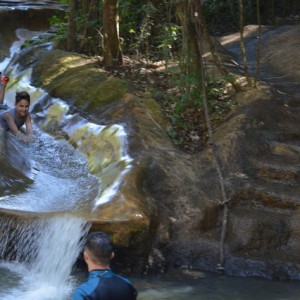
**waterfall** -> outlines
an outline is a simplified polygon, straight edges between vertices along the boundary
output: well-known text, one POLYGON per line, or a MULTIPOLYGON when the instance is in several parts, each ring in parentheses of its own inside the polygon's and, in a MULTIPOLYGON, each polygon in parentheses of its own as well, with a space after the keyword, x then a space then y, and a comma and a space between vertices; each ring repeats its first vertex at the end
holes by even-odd
MULTIPOLYGON (((16 156, 10 152, 14 164, 23 158, 29 164, 24 173, 31 181, 27 185, 27 181, 21 186, 19 177, 15 176, 16 187, 11 184, 12 180, 8 181, 6 190, 0 196, 0 209, 10 214, 1 213, 0 226, 0 300, 65 300, 69 298, 75 284, 71 274, 72 268, 82 248, 82 242, 90 227, 86 220, 76 216, 92 212, 95 207, 109 201, 116 193, 122 177, 129 170, 131 159, 126 152, 126 133, 120 125, 102 126, 93 124, 77 115, 70 115, 68 105, 59 99, 53 99, 42 90, 31 86, 31 68, 19 72, 18 63, 13 59, 25 39, 38 33, 19 28, 16 33, 19 40, 12 45, 10 57, 0 63, 0 71, 12 78, 5 95, 5 103, 12 107, 16 89, 28 91, 32 96, 32 112, 36 141, 26 146, 13 138, 12 145, 21 151, 16 151, 16 156), (92 149, 93 156, 89 158, 89 145, 92 140, 99 148, 92 149), (79 136, 81 126, 85 126, 85 134, 75 141, 74 135, 79 136), (63 136, 54 137, 57 131, 63 136), (52 137, 51 130, 52 126, 55 130, 52 137), (62 119, 56 117, 56 111, 62 119), (68 136, 71 142, 64 139, 68 136), (18 216, 12 217, 16 212, 18 216)), ((19 165, 25 166, 23 159, 19 165)))
POLYGON ((67 299, 74 287, 70 276, 72 268, 82 248, 84 237, 87 233, 90 227, 84 219, 62 215, 46 217, 36 217, 32 219, 23 219, 19 217, 2 219, 0 224, 1 238, 0 256, 2 260, 0 262, 0 274, 5 271, 5 276, 12 279, 7 281, 5 288, 0 288, 0 299, 5 300, 15 299, 26 300, 59 300, 67 299))
MULTIPOLYGON (((72 268, 81 250, 83 239, 90 227, 86 220, 66 214, 51 213, 48 211, 61 211, 66 209, 62 200, 67 198, 73 201, 79 197, 86 199, 96 197, 88 186, 93 186, 97 193, 97 180, 85 180, 92 176, 87 176, 86 161, 65 143, 59 142, 44 134, 40 134, 39 139, 34 148, 22 145, 22 153, 26 153, 26 157, 33 157, 42 164, 43 168, 38 173, 38 177, 34 184, 23 193, 16 190, 14 195, 4 195, 0 200, 2 209, 6 207, 11 210, 36 211, 31 217, 1 215, 0 228, 0 300, 61 300, 68 299, 74 287, 71 274, 72 268), (68 161, 67 166, 62 170, 74 174, 72 180, 65 179, 66 175, 61 173, 61 160, 68 161), (79 196, 78 189, 87 192, 79 196), (55 199, 57 201, 51 206, 49 201, 55 199), (37 214, 39 210, 48 212, 37 214)), ((39 34, 31 31, 20 29, 15 32, 19 40, 13 43, 10 53, 10 57, 0 63, 0 71, 5 71, 8 66, 11 72, 18 67, 10 63, 14 55, 18 52, 25 39, 39 34)), ((26 86, 26 89, 30 88, 30 94, 36 91, 31 87, 28 76, 22 76, 17 86, 26 86)), ((5 99, 14 99, 15 88, 7 91, 5 99)), ((19 143, 13 140, 15 147, 19 143)), ((20 158, 17 155, 14 159, 20 158)))

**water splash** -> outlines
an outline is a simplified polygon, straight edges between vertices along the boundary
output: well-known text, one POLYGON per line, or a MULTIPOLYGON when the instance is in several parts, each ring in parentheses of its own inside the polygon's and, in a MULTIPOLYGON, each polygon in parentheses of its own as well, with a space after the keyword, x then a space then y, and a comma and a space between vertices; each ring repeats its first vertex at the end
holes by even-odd
MULTIPOLYGON (((19 217, 11 218, 1 216, 0 229, 0 300, 18 299, 23 300, 59 300, 68 299, 73 287, 70 275, 72 267, 82 246, 82 239, 88 231, 89 227, 85 220, 75 217, 78 211, 90 213, 94 207, 109 201, 117 191, 123 175, 130 167, 131 158, 126 154, 126 133, 120 125, 104 126, 93 124, 79 116, 69 114, 70 109, 68 105, 59 99, 53 99, 42 90, 30 86, 31 71, 30 67, 18 74, 18 66, 14 61, 13 57, 22 43, 23 38, 28 32, 19 30, 18 37, 21 41, 14 44, 11 50, 11 57, 0 64, 0 69, 11 77, 5 99, 14 99, 15 90, 26 89, 31 95, 33 100, 31 105, 34 122, 40 128, 34 128, 37 134, 35 142, 30 145, 22 145, 22 155, 30 158, 30 168, 28 176, 34 180, 23 191, 15 190, 0 197, 0 204, 1 210, 14 210, 22 216, 22 210, 28 218, 19 217), (101 148, 87 148, 93 142, 101 148), (89 156, 90 150, 98 155, 89 156), (82 126, 87 131, 81 132, 82 126), (5 283, 2 287, 1 282, 5 283)), ((12 101, 8 103, 9 107, 13 105, 12 101)))
MULTIPOLYGON (((27 187, 25 191, 19 192, 14 187, 10 194, 0 197, 0 205, 1 209, 6 209, 33 212, 57 212, 70 211, 74 212, 78 210, 85 211, 91 211, 93 205, 93 201, 99 193, 101 187, 99 179, 88 172, 87 159, 64 140, 57 141, 52 137, 43 133, 38 133, 35 143, 30 145, 22 145, 22 156, 26 157, 30 157, 31 165, 31 173, 34 178, 33 182, 27 187)), ((19 141, 15 141, 16 146, 19 141)), ((15 157, 16 161, 20 157, 15 157)))
MULTIPOLYGON (((9 83, 5 99, 14 99, 12 91, 24 89, 31 94, 31 111, 34 122, 34 129, 37 134, 36 142, 32 147, 22 146, 24 158, 30 158, 28 172, 23 173, 35 182, 28 187, 26 181, 18 190, 26 188, 25 192, 21 194, 14 187, 0 197, 0 207, 6 209, 14 209, 39 212, 68 211, 84 210, 86 212, 91 212, 99 206, 112 200, 117 193, 125 174, 130 170, 132 160, 127 153, 127 135, 123 127, 117 124, 106 126, 92 123, 77 114, 70 114, 71 110, 68 104, 59 99, 51 98, 46 92, 31 85, 31 68, 27 68, 20 73, 17 62, 13 58, 18 52, 24 40, 36 36, 40 32, 33 32, 23 29, 18 29, 17 34, 19 41, 12 46, 10 61, 5 61, 0 64, 12 79, 9 83)), ((15 161, 22 156, 15 156, 13 160, 15 161)), ((13 104, 8 102, 9 107, 13 104)))
POLYGON ((22 220, 19 218, 10 218, 0 224, 0 229, 3 233, 1 242, 0 255, 2 259, 0 262, 0 275, 2 271, 7 278, 6 283, 6 287, 1 289, 0 296, 2 300, 20 299, 25 300, 39 299, 40 300, 59 300, 66 299, 74 287, 73 286, 70 276, 72 268, 83 245, 83 239, 90 227, 84 219, 63 215, 44 218, 36 218, 29 220, 22 220), (6 262, 9 258, 10 262, 6 262))

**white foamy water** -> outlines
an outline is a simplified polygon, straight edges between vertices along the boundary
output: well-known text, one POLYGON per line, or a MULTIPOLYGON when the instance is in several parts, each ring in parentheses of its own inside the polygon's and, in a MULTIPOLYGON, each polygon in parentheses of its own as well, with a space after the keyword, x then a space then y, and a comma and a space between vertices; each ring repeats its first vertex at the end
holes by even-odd
POLYGON ((35 143, 25 145, 21 142, 16 140, 14 145, 20 149, 17 155, 23 155, 24 159, 30 158, 32 168, 30 177, 34 178, 33 182, 26 190, 21 193, 16 192, 11 194, 0 197, 0 208, 5 209, 10 209, 22 211, 41 212, 51 212, 74 211, 80 209, 88 210, 100 191, 100 180, 89 173, 86 157, 81 154, 65 141, 61 140, 57 141, 53 137, 41 132, 37 132, 35 143))
POLYGON ((44 90, 35 88, 31 84, 31 69, 27 68, 20 73, 18 66, 13 59, 14 55, 19 51, 24 40, 32 38, 41 33, 22 29, 18 29, 16 33, 19 40, 12 45, 10 58, 0 63, 0 68, 12 78, 6 91, 5 102, 9 106, 13 106, 13 102, 15 90, 27 90, 31 96, 31 104, 30 108, 34 110, 32 114, 33 119, 37 124, 34 128, 36 135, 36 141, 29 145, 15 141, 11 144, 21 150, 9 161, 19 162, 16 169, 22 164, 22 173, 34 181, 23 191, 11 189, 0 197, 0 208, 4 209, 35 212, 73 212, 79 210, 86 212, 91 212, 98 206, 110 201, 116 194, 126 172, 130 169, 132 160, 126 152, 127 135, 123 127, 119 125, 103 126, 91 123, 78 115, 73 115, 69 113, 70 108, 63 100, 51 98, 44 90), (98 174, 94 175, 90 174, 87 158, 84 152, 86 147, 80 139, 72 146, 63 138, 52 137, 36 127, 51 123, 51 112, 56 107, 61 114, 61 119, 56 121, 54 133, 65 137, 71 135, 80 128, 84 126, 87 134, 94 137, 100 145, 103 145, 104 150, 99 149, 99 155, 92 158, 97 165, 90 167, 98 169, 98 174), (105 175, 105 171, 100 174, 99 169, 100 163, 108 170, 110 181, 106 186, 102 187, 100 177, 105 175), (106 147, 105 142, 109 138, 104 132, 102 141, 100 135, 101 131, 108 132, 115 143, 106 147), (28 167, 23 169, 22 158, 28 167), (13 89, 9 85, 13 83, 13 89))
POLYGON ((74 288, 70 275, 73 266, 82 247, 82 241, 88 230, 89 226, 85 220, 64 215, 24 221, 19 224, 19 220, 11 220, 1 224, 1 230, 7 234, 3 236, 1 243, 1 255, 11 255, 10 262, 6 261, 0 261, 0 300, 7 300, 17 299, 22 300, 60 300, 67 299, 74 288), (16 223, 18 228, 14 228, 16 223))
MULTIPOLYGON (((0 198, 0 210, 16 210, 21 216, 23 212, 33 217, 9 217, 1 216, 0 229, 0 300, 64 300, 69 299, 74 287, 71 271, 82 246, 82 239, 86 234, 89 227, 85 220, 75 217, 78 213, 90 213, 98 205, 108 202, 117 192, 124 173, 128 170, 131 159, 126 152, 126 133, 120 125, 111 126, 109 133, 114 135, 117 146, 116 153, 111 155, 118 158, 111 162, 103 155, 98 158, 106 166, 111 163, 116 171, 115 179, 103 190, 99 176, 91 175, 87 158, 79 149, 84 146, 80 142, 75 146, 68 143, 64 137, 70 135, 80 127, 84 125, 93 136, 97 137, 105 127, 91 123, 80 117, 69 114, 69 106, 59 99, 54 99, 47 95, 45 91, 31 86, 31 68, 19 72, 18 65, 14 64, 13 57, 19 50, 24 40, 35 36, 39 32, 31 32, 25 29, 21 29, 16 31, 19 40, 12 45, 10 57, 0 63, 0 71, 11 77, 6 91, 5 103, 12 108, 16 90, 27 90, 31 96, 31 110, 36 106, 37 122, 34 126, 35 140, 32 144, 26 144, 10 136, 6 145, 10 158, 9 162, 17 168, 21 167, 23 175, 32 180, 24 190, 23 186, 10 188, 0 198), (38 128, 38 119, 48 121, 47 116, 52 106, 60 106, 63 112, 61 121, 55 131, 60 133, 61 137, 54 137, 38 128), (122 167, 117 167, 120 162, 122 167)), ((33 121, 35 117, 33 112, 33 121)))

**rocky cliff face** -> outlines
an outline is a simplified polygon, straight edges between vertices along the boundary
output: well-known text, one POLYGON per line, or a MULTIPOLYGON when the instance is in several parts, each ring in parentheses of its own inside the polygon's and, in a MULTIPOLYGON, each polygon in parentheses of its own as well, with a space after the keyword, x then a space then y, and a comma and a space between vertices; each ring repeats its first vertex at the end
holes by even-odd
MULTIPOLYGON (((93 61, 85 57, 56 50, 48 51, 41 45, 24 49, 18 60, 23 68, 32 68, 33 83, 38 87, 42 87, 51 95, 72 104, 80 112, 97 124, 124 124, 129 138, 128 150, 134 161, 132 170, 126 176, 120 187, 121 201, 118 197, 101 209, 98 215, 93 215, 94 228, 106 229, 117 236, 125 235, 127 244, 133 256, 129 257, 130 264, 136 270, 148 272, 161 272, 171 268, 211 270, 224 269, 227 274, 262 276, 270 278, 288 278, 299 279, 300 258, 299 253, 300 242, 299 238, 300 226, 298 219, 300 193, 299 184, 299 160, 298 107, 299 93, 295 96, 290 90, 283 94, 267 84, 260 84, 258 89, 246 88, 235 97, 240 106, 219 126, 214 135, 214 144, 223 176, 227 203, 225 205, 220 188, 220 179, 216 166, 216 158, 209 147, 198 155, 190 155, 176 149, 165 133, 166 122, 159 113, 159 108, 151 97, 137 97, 128 82, 122 81, 99 69, 93 61), (133 222, 110 222, 109 216, 137 215, 133 222), (144 217, 139 219, 138 214, 144 217)), ((299 83, 300 79, 296 76, 293 80, 299 83)), ((269 53, 265 53, 266 60, 269 53)))

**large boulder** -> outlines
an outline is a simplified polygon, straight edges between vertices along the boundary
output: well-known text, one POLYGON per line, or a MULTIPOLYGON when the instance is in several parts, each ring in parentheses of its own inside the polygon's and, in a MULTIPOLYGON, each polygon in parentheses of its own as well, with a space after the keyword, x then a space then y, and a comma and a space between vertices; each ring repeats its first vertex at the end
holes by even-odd
MULTIPOLYGON (((125 124, 128 140, 128 151, 133 160, 132 167, 120 185, 118 195, 91 214, 85 216, 93 222, 94 229, 104 229, 113 234, 114 238, 130 248, 136 267, 156 271, 164 271, 170 268, 187 269, 222 270, 229 274, 299 279, 300 259, 298 253, 300 248, 298 215, 299 207, 299 180, 298 111, 290 107, 297 104, 297 99, 283 98, 273 89, 264 84, 258 83, 258 89, 246 88, 235 97, 239 105, 222 123, 216 130, 208 148, 196 155, 191 155, 178 150, 171 142, 166 133, 167 124, 160 112, 159 107, 149 95, 136 96, 129 82, 112 77, 89 58, 62 51, 29 48, 23 52, 29 58, 34 55, 34 62, 20 57, 21 66, 33 68, 33 83, 45 89, 51 96, 58 97, 87 114, 89 119, 98 124, 125 124)), ((78 142, 82 136, 82 130, 73 135, 69 135, 70 142, 90 155, 90 168, 101 176, 101 161, 93 159, 95 153, 78 142)), ((87 139, 86 146, 96 147, 91 139, 87 139)), ((61 114, 53 110, 52 121, 61 114)))

